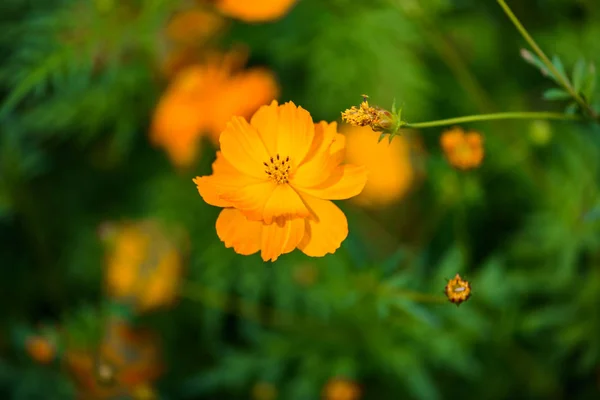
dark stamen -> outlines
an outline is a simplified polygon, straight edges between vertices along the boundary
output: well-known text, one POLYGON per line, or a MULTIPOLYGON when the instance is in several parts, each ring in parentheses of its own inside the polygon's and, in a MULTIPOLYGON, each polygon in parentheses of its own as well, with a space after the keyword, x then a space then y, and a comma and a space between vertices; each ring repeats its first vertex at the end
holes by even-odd
POLYGON ((280 158, 279 154, 276 155, 277 160, 281 159, 280 158))
POLYGON ((275 162, 274 161, 273 157, 270 157, 270 158, 271 163, 275 162))
POLYGON ((262 163, 267 167, 268 167, 268 164, 265 162, 262 163))

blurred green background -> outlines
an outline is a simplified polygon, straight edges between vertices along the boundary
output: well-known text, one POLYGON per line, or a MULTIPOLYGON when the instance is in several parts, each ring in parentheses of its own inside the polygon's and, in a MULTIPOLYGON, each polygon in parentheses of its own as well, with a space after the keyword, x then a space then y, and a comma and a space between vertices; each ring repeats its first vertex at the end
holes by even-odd
MULTIPOLYGON (((312 259, 297 250, 272 263, 263 263, 259 255, 239 256, 219 241, 214 228, 219 209, 203 203, 191 178, 210 173, 216 150, 207 139, 192 166, 178 168, 148 139, 154 110, 173 77, 160 72, 165 60, 165 28, 175 13, 207 4, 177 0, 3 0, 0 6, 0 248, 0 399, 93 399, 221 399, 292 400, 423 399, 600 399, 600 229, 599 175, 600 127, 589 122, 501 121, 469 124, 484 136, 485 157, 479 169, 460 173, 447 163, 439 144, 442 128, 407 132, 415 181, 397 199, 374 207, 339 201, 348 219, 350 234, 336 254, 312 259), (151 278, 142 277, 127 298, 110 295, 105 277, 110 266, 127 275, 128 267, 106 257, 124 222, 158 221, 166 233, 151 235, 149 248, 175 247, 181 259, 163 265, 180 280, 176 303, 143 312, 132 306, 151 278), (105 380, 98 361, 100 333, 117 316, 133 329, 144 329, 160 339, 160 362, 113 348, 110 378, 105 380), (441 292, 456 272, 471 282, 472 298, 457 308, 441 292), (100 385, 109 394, 96 394, 75 378, 73 368, 100 385), (88 367, 75 367, 68 361, 73 348, 84 348, 88 367), (121 375, 133 368, 139 376, 124 384, 121 375), (160 363, 160 373, 146 372, 160 363)), ((388 108, 394 98, 405 107, 403 115, 410 123, 497 111, 563 111, 565 103, 544 101, 541 94, 553 84, 519 56, 526 44, 494 0, 300 0, 277 19, 253 24, 225 14, 227 27, 213 37, 213 47, 225 51, 243 43, 249 51, 248 68, 262 65, 275 73, 281 89, 279 101, 292 101, 310 111, 315 120, 339 121, 342 110, 359 103, 364 92, 375 103, 388 108)), ((558 54, 569 71, 580 57, 600 62, 600 4, 595 0, 533 0, 508 3, 548 55, 558 54)), ((405 173, 370 165, 370 175, 405 173)), ((160 282, 169 272, 150 269, 160 282)), ((136 346, 141 341, 119 333, 136 346)))

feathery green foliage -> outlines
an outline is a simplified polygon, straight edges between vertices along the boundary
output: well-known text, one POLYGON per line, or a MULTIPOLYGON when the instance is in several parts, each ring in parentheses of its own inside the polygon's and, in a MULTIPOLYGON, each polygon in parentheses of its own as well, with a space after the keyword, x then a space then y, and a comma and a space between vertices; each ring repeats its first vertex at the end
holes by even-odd
MULTIPOLYGON (((485 157, 479 169, 461 173, 448 165, 439 144, 443 128, 401 133, 427 150, 414 152, 415 170, 425 172, 402 200, 373 211, 345 201, 340 206, 348 217, 350 235, 334 255, 312 259, 297 251, 281 257, 276 263, 263 263, 258 255, 242 256, 225 247, 214 230, 219 210, 204 203, 190 179, 210 173, 216 150, 207 141, 193 169, 174 169, 161 149, 152 147, 147 136, 154 109, 167 83, 160 71, 165 58, 164 27, 174 11, 191 3, 171 0, 5 1, 0 6, 0 51, 6 55, 0 65, 0 287, 4 302, 0 314, 0 398, 13 399, 73 399, 73 379, 57 361, 50 365, 36 364, 26 353, 25 339, 42 325, 92 344, 106 316, 116 310, 103 291, 105 248, 97 234, 103 222, 152 218, 182 226, 190 239, 179 303, 173 307, 130 320, 159 334, 166 369, 155 385, 160 399, 255 399, 252 390, 257 381, 271 383, 282 400, 317 400, 328 381, 340 375, 361 385, 363 399, 430 399, 597 398, 600 357, 600 163, 600 128, 591 121, 492 121, 467 124, 484 135, 485 157), (447 301, 442 292, 447 281, 458 272, 473 285, 472 299, 457 307, 447 301)), ((407 121, 428 121, 481 112, 536 110, 581 114, 585 111, 535 53, 519 52, 526 44, 495 2, 302 0, 282 20, 261 24, 233 23, 220 42, 224 49, 243 42, 250 49, 250 65, 264 65, 274 71, 282 87, 281 102, 291 100, 309 110, 315 120, 334 121, 366 92, 381 106, 395 99, 407 121)), ((553 0, 549 2, 509 2, 515 13, 551 58, 553 65, 592 110, 599 111, 598 85, 600 6, 594 1, 553 0)))

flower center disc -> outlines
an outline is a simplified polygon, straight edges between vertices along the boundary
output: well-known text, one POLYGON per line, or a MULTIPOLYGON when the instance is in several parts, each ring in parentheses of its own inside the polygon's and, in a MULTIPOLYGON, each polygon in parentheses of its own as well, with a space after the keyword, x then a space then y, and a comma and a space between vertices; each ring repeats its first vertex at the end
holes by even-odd
POLYGON ((284 158, 277 154, 276 153, 276 157, 272 157, 267 161, 263 163, 265 167, 265 171, 269 178, 278 184, 284 184, 288 183, 289 177, 289 171, 291 168, 289 156, 287 156, 284 158))

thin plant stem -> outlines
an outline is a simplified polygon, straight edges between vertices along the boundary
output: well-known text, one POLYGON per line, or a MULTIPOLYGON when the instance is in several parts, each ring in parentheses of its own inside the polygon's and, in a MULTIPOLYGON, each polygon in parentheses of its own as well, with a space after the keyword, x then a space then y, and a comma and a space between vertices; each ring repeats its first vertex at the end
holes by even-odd
POLYGON ((496 120, 515 119, 540 119, 563 120, 580 120, 581 117, 574 115, 568 115, 563 113, 547 112, 503 112, 501 113, 485 114, 473 115, 440 120, 414 123, 407 123, 402 127, 409 128, 427 128, 466 123, 470 122, 496 120))
POLYGON ((598 120, 599 116, 585 101, 576 91, 566 77, 562 75, 551 61, 527 31, 516 16, 505 2, 505 0, 497 0, 504 11, 520 33, 539 57, 549 70, 556 78, 560 84, 571 96, 593 119, 598 120))

